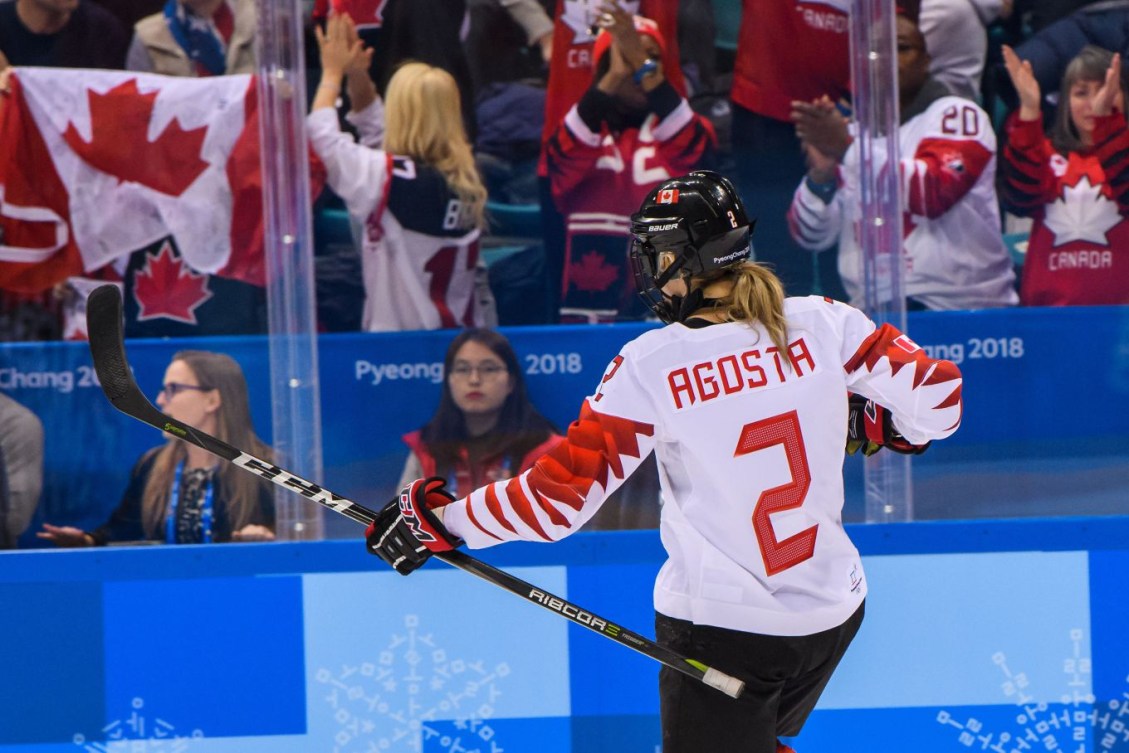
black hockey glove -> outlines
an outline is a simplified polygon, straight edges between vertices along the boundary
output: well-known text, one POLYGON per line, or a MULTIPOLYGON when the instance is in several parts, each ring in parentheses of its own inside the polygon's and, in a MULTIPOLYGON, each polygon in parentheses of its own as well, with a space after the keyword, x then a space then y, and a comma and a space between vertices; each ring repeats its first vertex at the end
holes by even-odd
POLYGON ((929 447, 930 442, 920 445, 911 444, 897 432, 893 425, 890 412, 880 405, 860 395, 849 393, 848 431, 846 445, 846 453, 852 455, 861 449, 864 456, 871 456, 884 447, 902 454, 921 454, 929 447))
POLYGON ((403 575, 408 575, 423 564, 436 552, 449 551, 463 544, 462 540, 447 531, 432 510, 451 503, 455 499, 445 488, 446 480, 437 477, 413 481, 402 489, 399 495, 383 508, 365 532, 368 550, 382 559, 403 575))

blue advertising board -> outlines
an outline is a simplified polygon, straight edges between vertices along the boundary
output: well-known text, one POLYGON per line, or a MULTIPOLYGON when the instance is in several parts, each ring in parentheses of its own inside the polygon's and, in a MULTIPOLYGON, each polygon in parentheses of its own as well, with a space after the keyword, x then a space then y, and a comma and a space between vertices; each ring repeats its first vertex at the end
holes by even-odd
MULTIPOLYGON (((911 313, 908 332, 931 354, 956 361, 964 373, 965 420, 957 433, 914 461, 916 515, 919 519, 1125 513, 1129 469, 1129 307, 1078 307, 911 313)), ((407 452, 400 437, 425 423, 438 401, 444 353, 453 333, 439 332, 322 335, 318 341, 325 486, 372 508, 393 495, 407 452)), ((103 521, 117 503, 136 457, 162 440, 157 431, 116 412, 100 393, 87 349, 82 343, 0 344, 0 389, 36 412, 45 424, 47 451, 45 493, 32 529, 44 521, 93 528, 103 521)), ((620 347, 652 324, 533 327, 505 329, 519 355, 532 400, 559 428, 566 428, 620 347)), ((221 350, 238 360, 247 374, 257 432, 269 441, 271 428, 268 346, 265 338, 226 337, 185 340, 130 340, 127 353, 141 388, 154 397, 172 354, 186 348, 221 350)), ((862 464, 855 457, 847 461, 847 520, 862 520, 862 464)), ((354 531, 348 520, 342 528, 329 526, 330 535, 354 531)), ((20 540, 25 547, 35 544, 32 530, 20 540)))
MULTIPOLYGON (((659 746, 657 663, 455 569, 433 561, 407 579, 394 573, 352 541, 0 552, 0 750, 13 753, 526 753, 655 753, 659 746)), ((795 745, 797 750, 866 753, 880 747, 924 753, 1060 751, 1064 753, 1126 753, 1129 749, 1129 607, 1123 593, 1129 573, 1129 517, 847 526, 862 554, 870 590, 861 631, 795 745)), ((652 582, 664 557, 656 531, 580 533, 556 545, 513 544, 474 553, 484 560, 644 635, 653 636, 652 582)))

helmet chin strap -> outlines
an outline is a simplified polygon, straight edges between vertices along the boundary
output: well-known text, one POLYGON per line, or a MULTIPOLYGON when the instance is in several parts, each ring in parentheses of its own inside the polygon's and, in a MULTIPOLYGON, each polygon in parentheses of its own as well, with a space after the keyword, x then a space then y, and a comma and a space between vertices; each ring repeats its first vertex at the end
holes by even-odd
POLYGON ((717 299, 705 299, 702 287, 693 288, 692 279, 689 275, 683 275, 688 291, 686 296, 669 295, 671 312, 675 322, 683 323, 701 309, 715 308, 723 304, 717 299))

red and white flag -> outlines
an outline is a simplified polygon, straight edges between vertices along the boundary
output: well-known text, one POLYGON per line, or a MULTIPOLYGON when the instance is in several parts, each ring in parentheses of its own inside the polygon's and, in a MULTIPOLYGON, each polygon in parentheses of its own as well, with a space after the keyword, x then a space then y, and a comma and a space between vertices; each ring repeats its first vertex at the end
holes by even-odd
MULTIPOLYGON (((0 111, 0 260, 0 288, 30 292, 44 289, 70 276, 89 272, 171 235, 192 270, 264 285, 261 178, 255 81, 251 76, 180 78, 118 71, 18 68, 12 78, 12 91, 0 111)), ((312 188, 320 190, 323 172, 317 163, 311 171, 312 188)))
POLYGON ((662 189, 657 196, 657 203, 662 204, 674 204, 678 203, 678 197, 679 193, 678 189, 662 189))

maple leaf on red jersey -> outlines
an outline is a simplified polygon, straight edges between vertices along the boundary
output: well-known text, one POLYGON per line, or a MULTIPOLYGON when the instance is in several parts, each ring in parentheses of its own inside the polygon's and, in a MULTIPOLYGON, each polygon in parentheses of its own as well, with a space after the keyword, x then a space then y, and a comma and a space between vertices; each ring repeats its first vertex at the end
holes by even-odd
POLYGON ((153 141, 149 139, 149 128, 157 92, 140 94, 136 80, 132 79, 110 89, 104 94, 88 91, 91 122, 91 141, 85 141, 71 122, 63 136, 70 147, 92 167, 117 176, 124 182, 131 181, 168 195, 179 196, 209 167, 199 156, 207 131, 206 126, 190 130, 183 130, 175 117, 153 141))
POLYGON ((161 317, 194 325, 198 322, 194 311, 213 296, 208 285, 208 277, 189 268, 166 241, 155 255, 148 256, 144 268, 134 275, 133 294, 138 306, 138 322, 161 317))
POLYGON ((586 292, 599 292, 606 291, 619 276, 619 268, 608 263, 603 254, 595 250, 591 250, 582 255, 580 262, 571 264, 569 270, 569 279, 578 290, 586 292))

